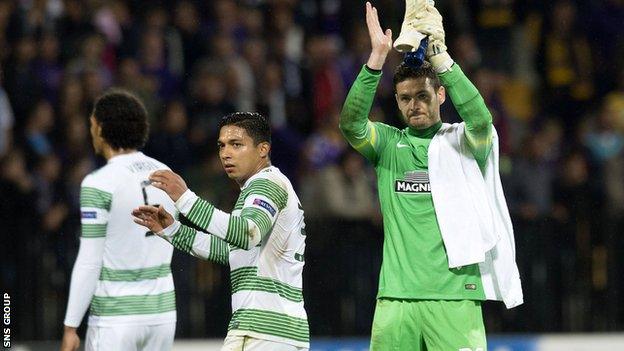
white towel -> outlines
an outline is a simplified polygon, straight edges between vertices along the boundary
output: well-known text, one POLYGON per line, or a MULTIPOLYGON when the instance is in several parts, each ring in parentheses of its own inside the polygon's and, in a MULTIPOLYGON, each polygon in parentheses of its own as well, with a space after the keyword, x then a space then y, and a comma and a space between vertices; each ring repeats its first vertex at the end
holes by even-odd
POLYGON ((433 138, 428 150, 431 191, 436 214, 447 253, 450 268, 462 267, 470 264, 479 263, 484 292, 488 300, 503 300, 508 309, 523 304, 523 298, 519 274, 515 259, 515 245, 513 230, 500 179, 498 163, 498 135, 493 129, 493 147, 487 160, 487 166, 483 175, 468 146, 464 133, 465 123, 447 124, 445 123, 433 138))

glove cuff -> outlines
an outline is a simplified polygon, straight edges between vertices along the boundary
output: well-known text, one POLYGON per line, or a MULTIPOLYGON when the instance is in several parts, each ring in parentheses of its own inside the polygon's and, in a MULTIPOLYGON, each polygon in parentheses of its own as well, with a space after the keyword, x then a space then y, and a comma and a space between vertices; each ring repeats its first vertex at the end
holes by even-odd
POLYGON ((449 55, 446 51, 439 54, 429 57, 430 63, 437 73, 443 73, 451 69, 451 68, 454 63, 453 59, 449 55))

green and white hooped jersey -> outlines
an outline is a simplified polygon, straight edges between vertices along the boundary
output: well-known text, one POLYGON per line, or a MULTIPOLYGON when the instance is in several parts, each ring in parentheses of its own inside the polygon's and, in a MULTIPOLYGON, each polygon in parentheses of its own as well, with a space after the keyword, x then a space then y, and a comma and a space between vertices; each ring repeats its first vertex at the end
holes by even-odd
POLYGON ((303 302, 302 283, 302 274, 304 265, 305 233, 304 215, 303 210, 289 180, 275 167, 269 167, 250 178, 242 189, 232 214, 239 215, 244 211, 263 211, 271 217, 272 229, 262 239, 260 244, 247 251, 230 246, 229 262, 231 271, 232 303, 232 317, 229 327, 232 334, 248 335, 259 338, 289 343, 302 347, 308 347, 309 337, 307 317, 303 302))
MULTIPOLYGON (((140 324, 149 325, 176 322, 176 315, 174 286, 170 266, 173 248, 168 244, 133 221, 131 213, 133 209, 145 203, 163 205, 171 214, 175 209, 173 202, 164 192, 149 185, 147 181, 149 174, 157 170, 169 169, 166 165, 139 152, 116 156, 110 159, 107 165, 87 176, 82 182, 80 198, 82 231, 81 240, 101 240, 104 245, 101 270, 90 305, 89 326, 103 326, 123 324, 140 324)), ((80 286, 72 287, 80 290, 80 286)))
POLYGON ((234 209, 230 214, 222 211, 188 191, 175 203, 179 211, 205 233, 200 232, 178 223, 166 229, 163 237, 179 249, 195 256, 224 264, 229 263, 231 271, 232 313, 228 335, 241 335, 309 348, 309 330, 306 312, 304 308, 302 288, 302 273, 304 265, 305 235, 304 212, 289 180, 275 167, 270 166, 251 177, 244 183, 234 209))

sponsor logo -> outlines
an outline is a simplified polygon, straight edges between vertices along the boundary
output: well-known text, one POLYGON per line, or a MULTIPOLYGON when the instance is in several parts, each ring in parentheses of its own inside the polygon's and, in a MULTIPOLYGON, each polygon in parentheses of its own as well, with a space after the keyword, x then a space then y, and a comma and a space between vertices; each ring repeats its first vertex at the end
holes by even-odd
POLYGON ((429 180, 428 171, 408 171, 410 172, 405 172, 404 179, 400 180, 395 180, 395 192, 402 193, 430 193, 431 191, 429 180))
POLYGON ((409 147, 409 145, 401 143, 402 142, 398 142, 397 144, 397 148, 402 148, 409 147))
POLYGON ((81 218, 84 219, 96 219, 97 217, 97 213, 94 211, 81 211, 81 218))
POLYGON ((273 216, 275 215, 277 211, 276 210, 272 205, 262 199, 256 198, 253 202, 254 205, 264 208, 266 210, 273 216))
POLYGON ((476 284, 465 284, 465 289, 468 290, 476 290, 477 288, 476 284))

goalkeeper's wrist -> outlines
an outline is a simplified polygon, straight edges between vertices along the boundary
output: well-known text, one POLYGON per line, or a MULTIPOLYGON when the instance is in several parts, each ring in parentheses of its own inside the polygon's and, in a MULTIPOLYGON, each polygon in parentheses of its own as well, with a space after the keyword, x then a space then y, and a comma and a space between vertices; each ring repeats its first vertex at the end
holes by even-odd
POLYGON ((429 61, 434 69, 438 74, 443 73, 451 69, 451 68, 454 63, 453 59, 449 55, 446 51, 439 54, 435 55, 429 57, 429 61))

